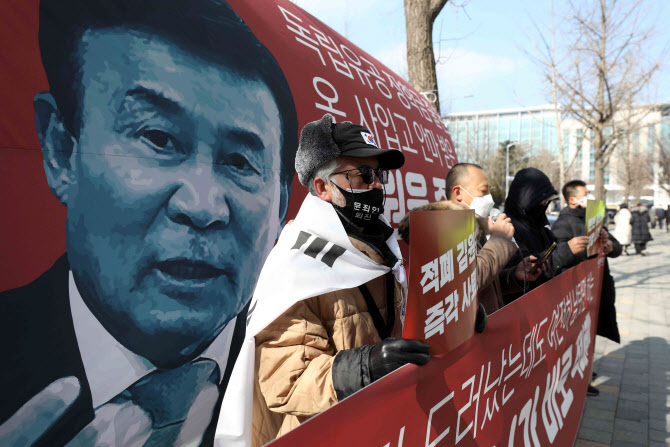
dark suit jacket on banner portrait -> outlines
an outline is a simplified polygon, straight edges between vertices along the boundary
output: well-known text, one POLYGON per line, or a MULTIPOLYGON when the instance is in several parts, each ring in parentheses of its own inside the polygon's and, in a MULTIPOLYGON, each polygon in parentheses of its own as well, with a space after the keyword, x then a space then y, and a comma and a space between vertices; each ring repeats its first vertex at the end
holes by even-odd
MULTIPOLYGON (((4 378, 0 383, 0 392, 3 396, 3 403, 0 409, 0 420, 6 420, 27 401, 57 379, 65 377, 76 377, 81 385, 80 395, 62 418, 40 440, 39 445, 49 446, 65 444, 93 420, 94 410, 88 376, 81 356, 73 319, 69 289, 69 268, 67 257, 63 256, 45 273, 29 285, 0 294, 0 302, 7 311, 0 314, 0 336, 4 340, 13 340, 13 348, 7 351, 6 365, 13 365, 3 373, 4 378)), ((230 355, 226 356, 224 373, 218 387, 224 391, 244 334, 245 309, 237 318, 226 339, 230 344, 230 355)), ((203 445, 211 445, 218 414, 214 414, 209 424, 203 445)), ((224 395, 221 391, 219 402, 224 395)))

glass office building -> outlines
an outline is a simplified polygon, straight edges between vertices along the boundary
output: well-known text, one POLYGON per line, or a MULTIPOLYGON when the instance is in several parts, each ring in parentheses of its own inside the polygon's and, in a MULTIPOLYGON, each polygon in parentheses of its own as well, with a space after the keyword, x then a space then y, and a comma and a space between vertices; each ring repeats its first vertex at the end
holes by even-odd
MULTIPOLYGON (((453 113, 443 117, 450 133, 460 161, 482 164, 498 151, 501 143, 507 141, 520 143, 533 166, 533 159, 554 160, 559 163, 559 141, 557 129, 560 129, 566 173, 566 177, 583 179, 592 189, 595 179, 595 149, 591 143, 594 135, 577 120, 561 116, 560 123, 557 127, 556 111, 553 105, 453 113)), ((623 200, 625 188, 623 178, 631 174, 630 163, 643 163, 649 165, 649 170, 654 172, 653 178, 649 174, 649 182, 642 187, 644 197, 661 205, 670 203, 667 192, 658 184, 659 160, 659 142, 670 145, 670 104, 637 105, 628 116, 629 122, 635 122, 635 130, 626 132, 626 138, 619 141, 605 170, 605 185, 608 203, 617 203, 623 200)), ((625 127, 624 120, 620 116, 618 125, 625 127)))

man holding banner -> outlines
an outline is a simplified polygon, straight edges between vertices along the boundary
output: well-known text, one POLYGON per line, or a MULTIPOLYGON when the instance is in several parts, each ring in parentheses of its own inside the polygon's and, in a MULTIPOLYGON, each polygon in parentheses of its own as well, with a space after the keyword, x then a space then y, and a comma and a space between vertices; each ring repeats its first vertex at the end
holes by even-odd
MULTIPOLYGON (((575 237, 584 236, 586 232, 586 225, 587 201, 592 198, 588 191, 584 182, 580 180, 574 180, 565 184, 562 189, 562 193, 568 206, 562 210, 552 229, 557 238, 559 243, 568 241, 575 237)), ((615 299, 615 289, 614 280, 609 271, 608 263, 605 258, 602 292, 597 330, 597 334, 619 343, 620 339, 616 318, 615 299)), ((612 258, 618 257, 622 252, 622 248, 618 241, 604 229, 600 229, 600 237, 607 257, 612 258)), ((561 271, 564 271, 587 259, 587 254, 585 250, 575 256, 574 262, 564 265, 561 271)))
MULTIPOLYGON (((503 295, 522 292, 524 281, 535 281, 545 269, 543 265, 531 274, 536 256, 530 256, 516 265, 506 268, 506 264, 518 250, 513 240, 514 228, 505 214, 499 215, 495 221, 490 215, 494 203, 490 193, 490 184, 487 175, 479 165, 468 163, 458 163, 451 168, 446 177, 446 200, 432 203, 414 209, 411 211, 454 210, 474 209, 476 218, 477 262, 478 298, 488 315, 504 307, 503 295)), ((402 239, 409 243, 410 219, 409 212, 402 220, 399 226, 399 232, 402 239)))
POLYGON ((240 396, 226 395, 217 441, 225 445, 233 441, 236 432, 227 428, 235 423, 228 415, 243 413, 233 399, 249 399, 253 385, 252 445, 262 445, 287 432, 348 396, 407 363, 426 364, 430 358, 428 345, 418 341, 399 338, 402 329, 401 310, 407 287, 399 249, 393 230, 382 216, 384 201, 383 185, 387 182, 389 169, 398 169, 404 164, 404 157, 401 151, 378 149, 373 135, 368 129, 350 122, 336 123, 331 115, 327 114, 320 120, 309 123, 303 128, 295 164, 300 182, 310 190, 295 220, 286 227, 264 266, 250 307, 247 337, 229 388, 240 392, 240 396), (243 367, 253 363, 255 347, 255 384, 244 381, 252 373, 243 367))

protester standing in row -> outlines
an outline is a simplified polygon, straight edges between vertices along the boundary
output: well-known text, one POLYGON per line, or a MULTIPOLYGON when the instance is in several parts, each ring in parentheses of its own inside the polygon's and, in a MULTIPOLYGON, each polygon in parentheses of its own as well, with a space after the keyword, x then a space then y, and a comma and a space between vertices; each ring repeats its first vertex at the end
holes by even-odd
MULTIPOLYGON (((515 228, 515 239, 523 256, 533 255, 538 258, 557 240, 549 228, 546 211, 550 202, 558 197, 558 193, 553 187, 549 178, 541 171, 535 168, 526 168, 517 172, 513 181, 510 186, 508 196, 505 202, 505 210, 515 228)), ((526 284, 526 292, 544 283, 558 274, 566 266, 575 264, 578 260, 577 255, 585 249, 589 239, 585 236, 577 236, 568 241, 558 243, 557 248, 548 259, 546 270, 531 284, 526 284)), ((520 297, 523 293, 518 293, 504 297, 506 304, 520 297)), ((508 263, 508 267, 517 265, 522 259, 518 254, 508 263)))
MULTIPOLYGON (((538 278, 544 269, 539 269, 531 275, 530 271, 537 258, 530 256, 513 267, 506 268, 506 264, 517 251, 517 247, 512 241, 515 229, 505 214, 501 214, 495 221, 489 216, 494 205, 488 176, 479 165, 467 163, 459 163, 451 168, 445 179, 446 200, 427 204, 411 211, 458 210, 472 209, 475 211, 477 248, 478 298, 489 315, 504 306, 503 295, 522 292, 524 279, 531 282, 538 278)), ((403 217, 399 225, 399 235, 409 244, 409 224, 410 212, 403 217)))
POLYGON ((659 208, 655 208, 656 218, 658 222, 659 228, 659 229, 663 230, 663 223, 665 219, 666 215, 665 217, 666 212, 665 211, 662 207, 657 207, 659 208))
POLYGON ((632 212, 631 222, 632 228, 632 240, 635 246, 636 253, 646 257, 644 250, 646 249, 646 245, 652 238, 649 229, 650 218, 647 207, 646 207, 640 203, 638 203, 632 212))
POLYGON ((622 203, 614 219, 615 227, 614 236, 619 242, 622 245, 623 251, 628 256, 627 247, 631 244, 632 240, 631 213, 626 203, 622 203))
MULTIPOLYGON (((561 212, 552 229, 559 243, 564 243, 575 237, 584 236, 586 232, 586 211, 587 201, 591 198, 584 181, 574 180, 565 184, 561 190, 567 205, 561 212)), ((616 343, 620 343, 620 336, 616 319, 615 296, 615 287, 614 280, 610 272, 607 260, 605 260, 602 288, 597 329, 597 334, 608 338, 616 343)), ((618 241, 603 228, 600 235, 607 257, 614 258, 621 254, 622 248, 618 241)), ((587 253, 585 249, 573 258, 573 262, 562 267, 561 272, 587 259, 587 253)), ((599 390, 589 384, 586 395, 593 396, 598 396, 599 390)))
MULTIPOLYGON (((400 308, 407 287, 398 244, 393 230, 383 216, 384 194, 382 184, 386 183, 389 169, 398 169, 404 164, 404 157, 401 151, 379 149, 371 132, 362 126, 348 122, 336 123, 331 115, 326 114, 321 120, 308 123, 302 130, 295 164, 300 182, 310 190, 294 222, 285 228, 264 266, 251 305, 252 319, 273 308, 279 315, 255 336, 255 379, 253 421, 253 447, 263 445, 406 363, 425 364, 430 358, 428 345, 419 341, 399 338, 402 331, 400 308)), ((481 331, 485 325, 485 314, 479 313, 476 321, 481 331)))

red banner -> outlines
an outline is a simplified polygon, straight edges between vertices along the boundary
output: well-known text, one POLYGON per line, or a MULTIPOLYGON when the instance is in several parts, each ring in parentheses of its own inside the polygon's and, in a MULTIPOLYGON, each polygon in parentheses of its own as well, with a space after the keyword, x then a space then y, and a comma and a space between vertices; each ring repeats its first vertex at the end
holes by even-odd
MULTIPOLYGON (((381 148, 401 149, 407 160, 403 168, 391 172, 386 187, 385 216, 395 227, 410 208, 444 198, 445 174, 458 161, 442 118, 427 99, 379 61, 288 0, 11 0, 0 2, 0 66, 0 253, 0 336, 5 367, 0 372, 0 444, 65 445, 79 435, 105 443, 106 436, 137 428, 100 421, 115 413, 117 398, 165 365, 176 370, 201 357, 219 364, 218 393, 223 394, 243 338, 246 309, 263 265, 284 224, 296 214, 307 193, 293 170, 301 127, 330 113, 338 122, 347 120, 368 127, 381 148), (82 391, 73 403, 63 381, 82 391), (25 421, 43 421, 38 430, 25 421), (38 405, 46 394, 50 406, 38 405)), ((189 413, 189 421, 209 421, 209 425, 179 438, 178 445, 210 445, 219 412, 215 402, 189 413)), ((176 385, 155 410, 183 397, 187 409, 197 387, 209 386, 206 373, 189 387, 176 385)))
POLYGON ((458 348, 446 355, 436 356, 425 366, 408 365, 346 399, 274 442, 273 447, 307 445, 318 441, 319 446, 419 446, 433 447, 441 445, 490 446, 515 446, 574 445, 591 371, 604 259, 600 257, 583 263, 539 287, 489 317, 487 328, 483 334, 476 334, 458 348))
POLYGON ((476 266, 477 244, 475 236, 475 216, 473 210, 444 210, 435 211, 411 212, 410 217, 410 226, 411 230, 410 251, 409 284, 407 306, 403 329, 403 338, 422 340, 431 346, 431 353, 435 355, 449 352, 471 337, 474 332, 474 323, 477 311, 477 273, 476 266))

